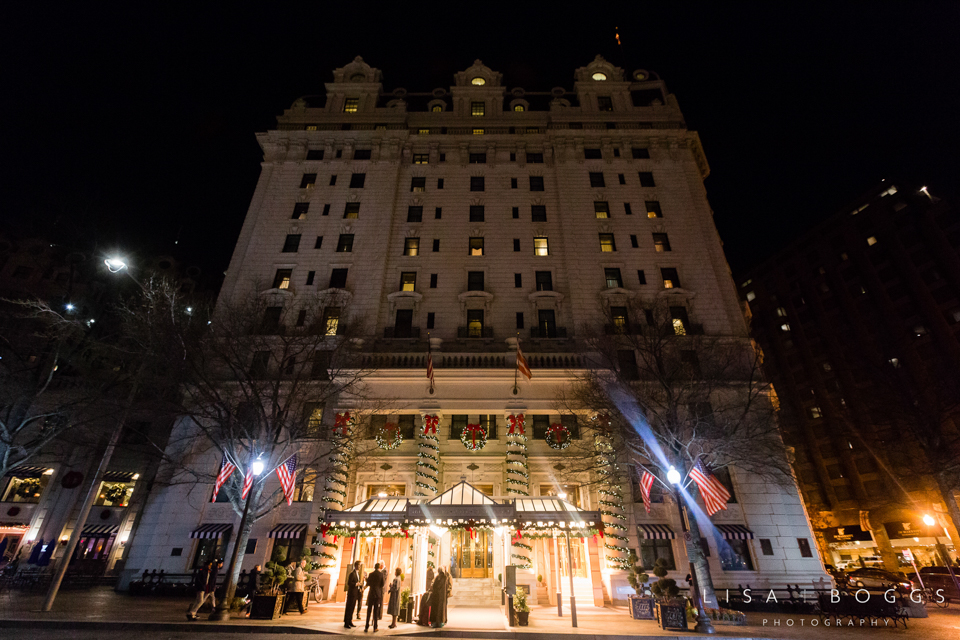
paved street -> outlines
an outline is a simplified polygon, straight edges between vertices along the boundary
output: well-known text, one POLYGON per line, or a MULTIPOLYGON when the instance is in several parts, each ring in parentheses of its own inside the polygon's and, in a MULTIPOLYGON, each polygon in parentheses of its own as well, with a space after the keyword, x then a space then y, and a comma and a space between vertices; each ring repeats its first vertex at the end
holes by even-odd
MULTIPOLYGON (((117 635, 127 638, 153 638, 164 639, 193 638, 215 630, 217 639, 242 638, 249 640, 313 634, 348 636, 365 636, 362 626, 343 634, 341 604, 312 605, 305 615, 289 614, 277 621, 234 620, 225 625, 206 622, 187 623, 183 617, 188 601, 182 599, 135 597, 118 594, 107 587, 88 591, 64 591, 59 598, 54 611, 46 614, 39 611, 42 595, 9 591, 0 593, 0 637, 16 635, 20 637, 82 640, 117 635), (239 633, 227 633, 222 626, 234 626, 239 633)), ((377 635, 409 635, 506 638, 514 636, 528 636, 530 640, 572 633, 585 638, 603 636, 605 640, 640 636, 653 637, 693 636, 693 632, 675 633, 661 631, 653 622, 631 620, 624 609, 584 607, 578 611, 578 629, 571 628, 569 617, 558 618, 554 608, 533 607, 529 627, 506 628, 499 609, 452 607, 449 612, 449 623, 440 633, 410 624, 400 624, 396 630, 388 630, 383 623, 377 635)), ((920 638, 932 640, 954 640, 960 636, 960 607, 931 610, 929 618, 909 621, 909 629, 822 626, 814 616, 794 616, 783 614, 748 614, 748 626, 734 627, 717 626, 718 636, 728 638, 833 638, 851 640, 877 635, 883 638, 920 638)))

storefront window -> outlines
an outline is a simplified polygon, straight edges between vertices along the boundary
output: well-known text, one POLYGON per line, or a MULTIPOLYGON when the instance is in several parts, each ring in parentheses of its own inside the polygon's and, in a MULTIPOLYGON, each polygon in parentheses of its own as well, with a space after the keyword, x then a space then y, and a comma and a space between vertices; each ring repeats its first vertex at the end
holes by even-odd
POLYGON ((33 477, 15 476, 8 476, 8 481, 3 496, 3 502, 30 503, 39 503, 44 490, 49 482, 50 475, 41 475, 33 477))
POLYGON ((106 481, 101 483, 95 504, 99 506, 105 506, 124 507, 128 506, 130 498, 134 489, 135 481, 127 482, 108 482, 106 481))
POLYGON ((290 539, 275 539, 274 546, 271 555, 271 562, 275 562, 281 565, 285 565, 299 560, 303 556, 304 544, 304 534, 298 538, 290 539))
POLYGON ((206 566, 211 560, 224 558, 227 543, 229 539, 229 534, 219 538, 207 538, 199 540, 192 568, 194 569, 206 566))
POLYGON ((746 571, 753 570, 752 560, 749 551, 748 545, 746 540, 728 540, 717 537, 716 540, 722 570, 729 571, 746 571))
POLYGON ((655 539, 641 539, 640 551, 641 551, 640 559, 644 569, 652 569, 658 558, 663 558, 667 564, 667 569, 672 570, 676 569, 671 540, 655 539))

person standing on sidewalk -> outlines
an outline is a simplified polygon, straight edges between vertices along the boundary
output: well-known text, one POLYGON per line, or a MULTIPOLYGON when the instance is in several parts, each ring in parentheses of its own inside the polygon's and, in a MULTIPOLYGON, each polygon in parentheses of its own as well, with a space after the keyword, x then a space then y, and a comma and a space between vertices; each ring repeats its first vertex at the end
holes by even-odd
POLYGON ((389 599, 387 609, 387 614, 393 617, 392 622, 389 626, 390 629, 396 628, 400 605, 400 583, 402 572, 398 566, 395 570, 395 578, 390 582, 389 593, 389 599))
POLYGON ((197 612, 204 604, 209 599, 213 607, 216 608, 216 601, 215 594, 218 572, 220 567, 222 567, 222 561, 218 560, 214 560, 196 574, 194 584, 196 591, 196 596, 194 601, 187 613, 187 619, 191 621, 197 620, 197 612))
POLYGON ((351 628, 355 626, 353 623, 353 615, 358 597, 358 593, 361 593, 360 570, 360 560, 354 562, 354 566, 347 579, 346 594, 346 601, 344 617, 344 628, 351 628))
POLYGON ((384 584, 383 575, 380 569, 380 564, 376 563, 374 569, 367 578, 366 583, 369 588, 367 596, 367 610, 365 632, 369 630, 372 613, 374 632, 378 631, 378 622, 381 615, 383 592, 384 584))
POLYGON ((356 619, 360 621, 362 613, 363 595, 366 582, 366 573, 363 565, 361 562, 359 570, 359 575, 360 579, 359 586, 359 590, 356 603, 356 619))

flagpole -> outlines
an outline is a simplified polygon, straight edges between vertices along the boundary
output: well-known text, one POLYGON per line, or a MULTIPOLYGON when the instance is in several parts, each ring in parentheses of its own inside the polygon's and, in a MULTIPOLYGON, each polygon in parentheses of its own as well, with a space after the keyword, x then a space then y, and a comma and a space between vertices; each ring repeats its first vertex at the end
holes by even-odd
MULTIPOLYGON (((239 555, 240 541, 248 516, 253 497, 256 492, 255 487, 251 485, 245 504, 226 576, 224 591, 224 596, 210 616, 210 620, 224 621, 230 619, 230 604, 234 598, 237 585, 233 577, 239 555)), ((256 482, 256 476, 251 465, 249 472, 254 478, 254 485, 256 482)))
POLYGON ((430 334, 428 331, 428 359, 429 371, 430 385, 429 392, 432 396, 434 393, 434 382, 432 360, 432 344, 430 341, 430 334))
POLYGON ((518 383, 519 365, 519 358, 520 350, 519 346, 520 336, 519 332, 517 332, 517 350, 516 357, 517 355, 517 360, 515 368, 515 380, 513 390, 513 395, 518 395, 519 391, 518 383))
POLYGON ((689 516, 693 513, 689 508, 685 510, 685 503, 679 483, 674 486, 674 495, 678 508, 682 535, 685 542, 689 562, 691 587, 691 597, 697 612, 697 623, 695 627, 696 632, 708 634, 712 634, 716 632, 711 624, 709 618, 706 614, 702 598, 696 571, 696 567, 691 553, 691 549, 693 541, 688 529, 685 515, 689 516))

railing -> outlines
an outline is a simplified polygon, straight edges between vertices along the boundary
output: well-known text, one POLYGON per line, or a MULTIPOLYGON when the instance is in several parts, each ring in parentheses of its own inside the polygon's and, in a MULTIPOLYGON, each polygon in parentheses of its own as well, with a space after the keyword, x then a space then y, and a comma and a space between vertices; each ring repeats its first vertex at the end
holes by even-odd
POLYGON ((385 327, 383 338, 386 339, 420 339, 420 327, 385 327))
MULTIPOLYGON (((500 353, 433 353, 433 364, 436 369, 466 368, 511 369, 516 365, 512 354, 500 353)), ((426 368, 427 352, 417 353, 374 353, 364 354, 361 358, 361 367, 368 369, 409 369, 426 368)), ((583 367, 582 357, 576 354, 534 354, 528 353, 524 355, 530 367, 542 369, 574 369, 583 367)))
POLYGON ((457 327, 457 335, 458 339, 494 339, 494 331, 492 327, 484 326, 478 331, 469 327, 457 327))
POLYGON ((530 335, 531 339, 567 339, 567 327, 554 327, 551 329, 544 330, 539 327, 532 327, 530 330, 530 335))

